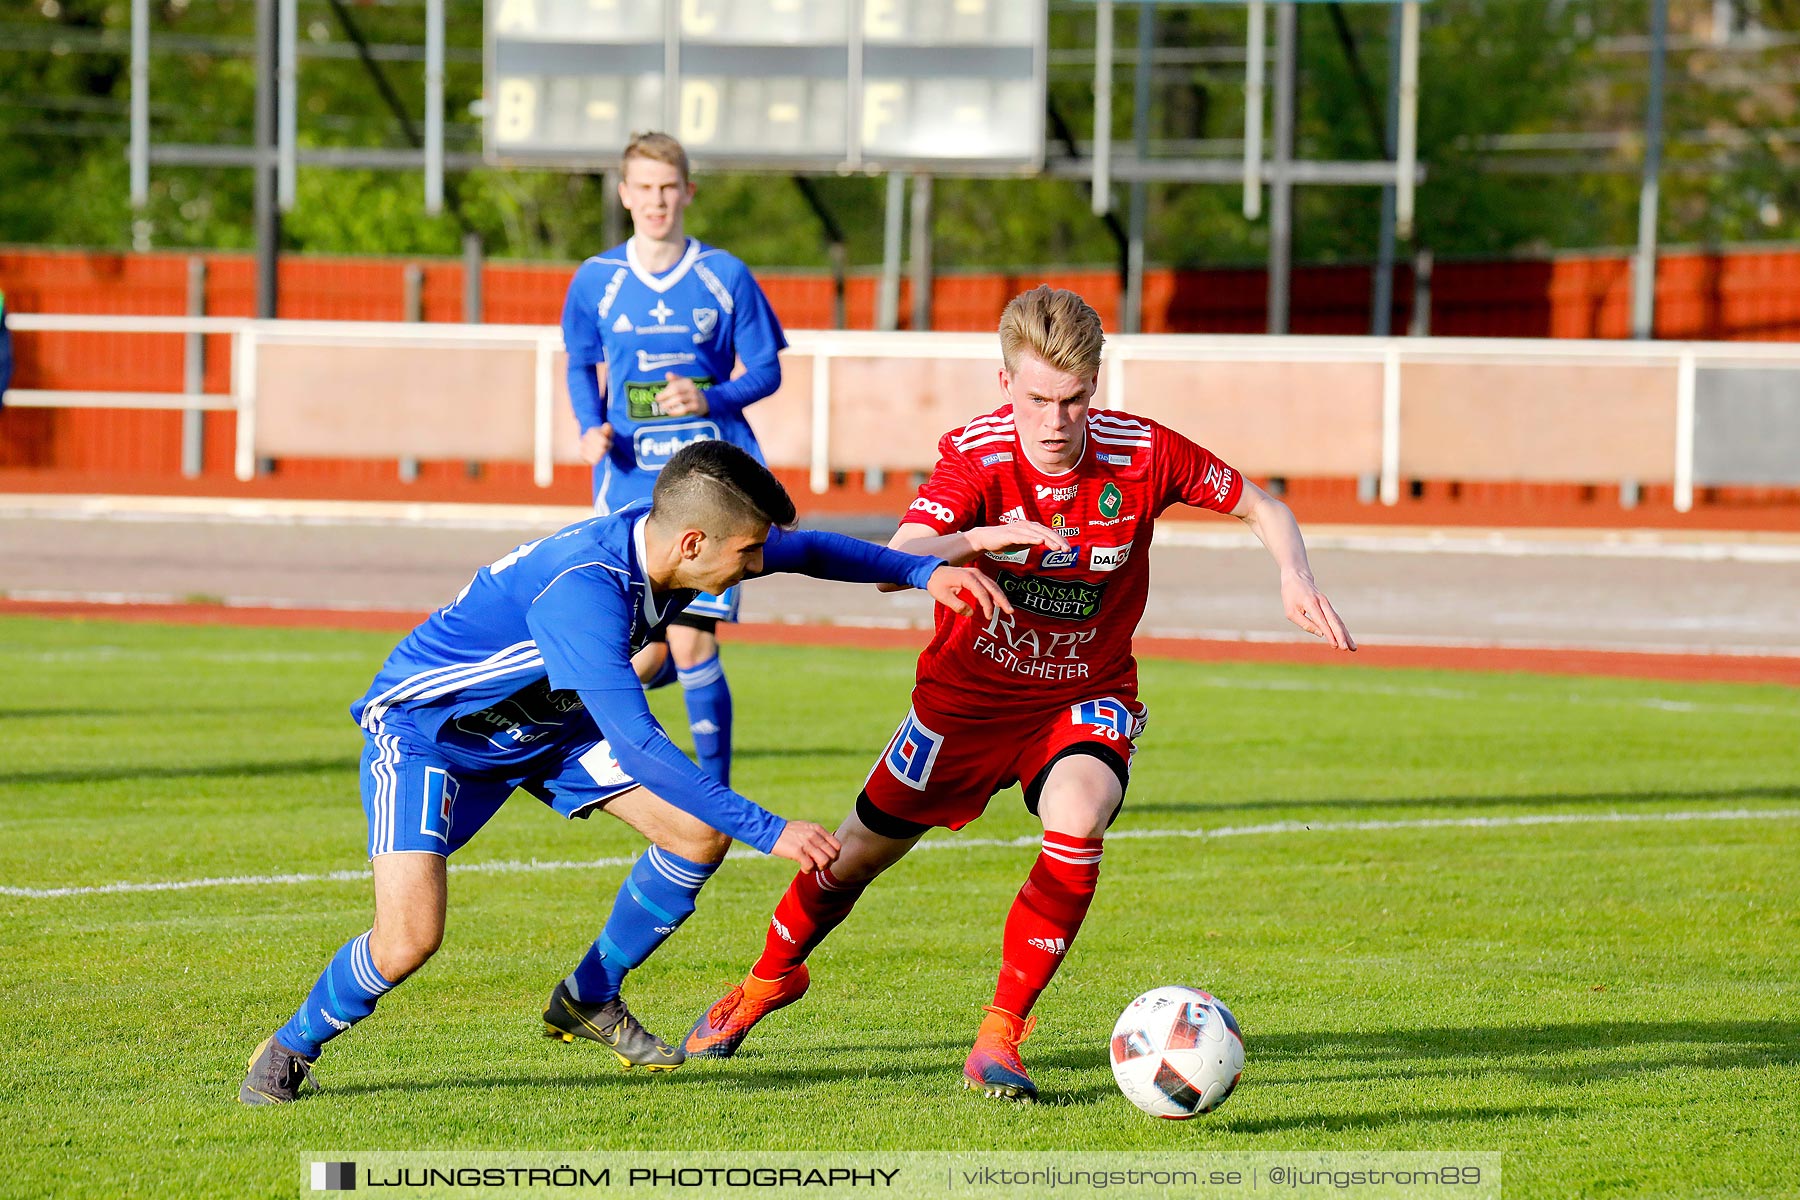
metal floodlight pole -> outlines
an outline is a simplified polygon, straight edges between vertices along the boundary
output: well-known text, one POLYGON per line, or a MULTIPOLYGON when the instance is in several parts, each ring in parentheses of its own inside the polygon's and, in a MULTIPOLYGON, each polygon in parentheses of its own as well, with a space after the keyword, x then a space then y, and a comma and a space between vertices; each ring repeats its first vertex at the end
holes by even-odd
POLYGON ((1650 0, 1652 17, 1649 89, 1646 117, 1646 143, 1640 194, 1638 241, 1633 273, 1632 304, 1632 336, 1643 341, 1654 337, 1659 179, 1662 150, 1663 98, 1667 37, 1667 0, 1650 0))
MULTIPOLYGON (((1122 325, 1125 332, 1136 333, 1142 331, 1143 283, 1145 264, 1145 231, 1147 222, 1148 182, 1135 179, 1130 185, 1128 228, 1127 274, 1122 325)), ((1138 13, 1136 74, 1134 78, 1133 128, 1135 157, 1140 163, 1148 159, 1152 56, 1156 33, 1155 9, 1153 4, 1142 4, 1138 13)))
POLYGON ((886 180, 886 204, 884 222, 883 262, 878 301, 876 329, 892 331, 898 328, 905 214, 905 175, 897 171, 890 171, 886 180))
POLYGON ((1417 152, 1418 69, 1420 48, 1420 8, 1418 0, 1405 0, 1401 7, 1400 101, 1396 145, 1397 174, 1396 223, 1399 236, 1410 237, 1412 233, 1417 152))
POLYGON ((278 306, 278 268, 281 219, 277 202, 277 181, 275 177, 276 89, 275 85, 279 18, 276 0, 257 0, 256 77, 254 139, 258 157, 254 170, 254 211, 257 287, 256 317, 266 319, 275 318, 278 306))
MULTIPOLYGON (((1373 336, 1384 337, 1391 334, 1394 266, 1396 247, 1396 184, 1384 185, 1382 189, 1378 252, 1372 285, 1372 309, 1371 332, 1373 336)), ((1403 15, 1400 6, 1391 7, 1388 31, 1388 89, 1383 154, 1391 153, 1397 145, 1399 118, 1401 106, 1402 34, 1403 15)))
POLYGON ((297 44, 298 0, 279 0, 278 30, 277 167, 278 204, 282 212, 291 211, 295 203, 297 162, 297 44))
POLYGON ((1290 289, 1293 181, 1287 172, 1293 156, 1298 12, 1295 0, 1283 0, 1277 11, 1277 73, 1275 98, 1273 164, 1276 170, 1271 187, 1267 300, 1267 332, 1274 335, 1288 333, 1290 289))
POLYGON ((931 328, 932 315, 933 263, 933 178, 929 173, 921 172, 914 175, 911 213, 912 329, 921 331, 931 328))
POLYGON ((445 52, 444 0, 427 0, 426 14, 425 119, 424 143, 425 163, 425 211, 432 216, 442 212, 444 197, 444 88, 445 52))
POLYGON ((1262 196, 1263 116, 1267 49, 1265 0, 1249 0, 1246 55, 1245 118, 1243 173, 1243 212, 1246 219, 1255 220, 1261 216, 1262 196))
POLYGON ((132 0, 131 10, 130 105, 130 203, 133 208, 142 208, 148 203, 149 147, 149 0, 132 0))
POLYGON ((1093 213, 1098 216, 1105 216, 1111 209, 1111 139, 1114 38, 1114 12, 1112 0, 1100 0, 1097 5, 1096 52, 1094 87, 1093 170, 1091 204, 1093 213))

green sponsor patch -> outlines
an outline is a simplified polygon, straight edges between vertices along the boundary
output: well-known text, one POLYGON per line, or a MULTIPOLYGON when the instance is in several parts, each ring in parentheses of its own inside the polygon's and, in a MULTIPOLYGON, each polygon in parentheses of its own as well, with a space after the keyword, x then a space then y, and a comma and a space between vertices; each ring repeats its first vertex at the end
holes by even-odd
MULTIPOLYGON (((624 385, 629 419, 637 422, 670 419, 672 415, 663 412, 656 399, 666 388, 667 382, 628 382, 624 385)), ((714 382, 712 377, 694 377, 693 381, 701 391, 711 387, 714 382)))
POLYGON ((1042 616, 1060 620, 1081 621, 1096 615, 1106 586, 1077 580, 1057 579, 1002 572, 996 578, 1002 590, 1014 607, 1042 616))

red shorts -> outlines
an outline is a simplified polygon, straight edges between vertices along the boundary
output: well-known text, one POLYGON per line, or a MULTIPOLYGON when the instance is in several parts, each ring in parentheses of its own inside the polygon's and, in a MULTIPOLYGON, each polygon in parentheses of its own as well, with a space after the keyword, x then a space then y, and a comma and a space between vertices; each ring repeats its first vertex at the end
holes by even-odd
POLYGON ((959 829, 979 816, 993 796, 1016 782, 1025 782, 1025 806, 1034 813, 1043 778, 1052 762, 1072 752, 1092 753, 1113 765, 1124 788, 1136 742, 1145 727, 1147 712, 1137 701, 1107 696, 1025 715, 976 718, 939 714, 920 707, 915 695, 914 704, 865 782, 859 814, 872 804, 876 821, 888 817, 888 829, 870 827, 892 837, 914 836, 929 826, 959 829))

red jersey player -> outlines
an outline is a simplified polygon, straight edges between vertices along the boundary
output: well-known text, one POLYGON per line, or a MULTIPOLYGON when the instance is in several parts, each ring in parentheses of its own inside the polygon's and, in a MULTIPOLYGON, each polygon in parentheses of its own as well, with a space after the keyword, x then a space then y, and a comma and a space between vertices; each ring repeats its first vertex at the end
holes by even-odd
POLYGON ((1091 411, 1103 338, 1099 316, 1073 292, 1041 286, 1009 302, 1000 325, 1004 406, 942 437, 938 464, 889 545, 981 567, 1010 599, 1014 610, 982 621, 937 614, 935 636, 920 658, 911 709, 876 764, 837 835, 843 850, 828 868, 800 872, 775 909, 762 954, 743 983, 702 1014, 684 1043, 689 1057, 731 1057, 760 1017, 799 999, 810 984, 805 958, 848 914, 864 887, 934 827, 960 828, 980 815, 993 794, 1022 781, 1024 804, 1044 825, 1042 849, 1006 920, 998 984, 964 1068, 964 1086, 1016 1100, 1037 1097, 1017 1048, 1034 1024, 1028 1014, 1073 943, 1095 891, 1105 832, 1122 805, 1135 743, 1145 727, 1130 642, 1147 600, 1149 551, 1155 517, 1176 502, 1232 514, 1254 531, 1280 566, 1281 600, 1289 620, 1344 651, 1356 645, 1313 579, 1300 532, 1289 509, 1206 450, 1156 422, 1115 411, 1091 411))

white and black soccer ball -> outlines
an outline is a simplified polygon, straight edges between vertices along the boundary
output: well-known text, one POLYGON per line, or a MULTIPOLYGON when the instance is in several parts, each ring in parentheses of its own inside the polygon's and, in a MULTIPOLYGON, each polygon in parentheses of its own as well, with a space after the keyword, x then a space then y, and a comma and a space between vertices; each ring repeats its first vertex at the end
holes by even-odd
POLYGON ((1179 1120, 1210 1112, 1223 1103, 1239 1083, 1245 1062, 1244 1044, 1236 1019, 1224 1004, 1202 989, 1166 985, 1141 994, 1125 1008, 1114 1028, 1110 1049, 1112 1068, 1119 1088, 1134 1105, 1155 1116, 1179 1120))

